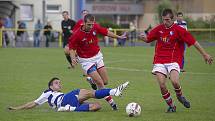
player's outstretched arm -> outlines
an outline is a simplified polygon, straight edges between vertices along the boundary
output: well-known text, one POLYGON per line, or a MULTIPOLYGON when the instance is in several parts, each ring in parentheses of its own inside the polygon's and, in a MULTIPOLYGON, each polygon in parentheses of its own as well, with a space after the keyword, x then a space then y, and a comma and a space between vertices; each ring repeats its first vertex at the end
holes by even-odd
POLYGON ((200 53, 203 57, 206 63, 211 65, 213 63, 213 59, 212 56, 209 55, 204 49, 205 48, 201 48, 203 47, 196 41, 194 45, 194 46, 200 53))
POLYGON ((107 36, 114 38, 123 39, 128 38, 125 36, 121 36, 117 35, 112 32, 108 30, 108 32, 107 36))
POLYGON ((143 41, 146 42, 147 38, 146 39, 146 35, 143 31, 142 33, 140 33, 138 37, 143 41))
POLYGON ((72 49, 71 48, 70 53, 69 51, 72 61, 71 59, 72 65, 77 65, 78 63, 78 62, 76 58, 76 51, 72 49))
POLYGON ((7 108, 10 110, 18 110, 27 109, 31 109, 37 106, 37 104, 33 101, 26 103, 22 105, 16 106, 11 106, 7 108))

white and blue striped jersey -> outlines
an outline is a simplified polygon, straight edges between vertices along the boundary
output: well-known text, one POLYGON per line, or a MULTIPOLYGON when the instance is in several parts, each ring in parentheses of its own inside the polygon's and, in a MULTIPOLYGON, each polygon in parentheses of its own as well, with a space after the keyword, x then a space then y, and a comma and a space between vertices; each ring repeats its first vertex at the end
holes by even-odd
POLYGON ((183 20, 181 21, 176 20, 176 21, 173 22, 178 25, 187 30, 187 25, 186 21, 183 20))
POLYGON ((34 101, 36 104, 41 105, 47 102, 48 102, 49 106, 52 108, 56 108, 60 107, 60 106, 62 102, 62 98, 63 100, 64 95, 63 93, 54 91, 50 89, 48 89, 44 91, 39 98, 34 101))

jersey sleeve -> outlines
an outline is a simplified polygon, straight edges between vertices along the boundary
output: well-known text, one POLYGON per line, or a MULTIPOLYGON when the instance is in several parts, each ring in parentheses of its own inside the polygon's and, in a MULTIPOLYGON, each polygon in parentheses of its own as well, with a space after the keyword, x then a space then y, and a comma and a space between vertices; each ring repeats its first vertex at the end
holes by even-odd
POLYGON ((71 19, 71 23, 70 26, 71 24, 71 29, 69 30, 73 30, 73 29, 76 24, 76 21, 75 21, 71 19))
POLYGON ((107 36, 108 32, 108 29, 100 26, 99 24, 95 23, 95 27, 98 33, 104 36, 107 36))
POLYGON ((40 96, 40 97, 35 100, 34 102, 39 105, 41 105, 47 102, 48 100, 48 98, 50 94, 50 92, 45 92, 47 93, 43 92, 40 96))
POLYGON ((147 37, 147 41, 146 42, 148 43, 154 41, 158 39, 158 27, 157 27, 153 29, 148 33, 147 37))
POLYGON ((83 20, 82 19, 78 21, 73 28, 73 31, 75 31, 80 28, 83 24, 83 20))
POLYGON ((191 34, 191 33, 182 28, 177 29, 179 30, 179 32, 180 40, 185 42, 188 46, 188 47, 194 44, 195 44, 196 40, 194 38, 191 34))

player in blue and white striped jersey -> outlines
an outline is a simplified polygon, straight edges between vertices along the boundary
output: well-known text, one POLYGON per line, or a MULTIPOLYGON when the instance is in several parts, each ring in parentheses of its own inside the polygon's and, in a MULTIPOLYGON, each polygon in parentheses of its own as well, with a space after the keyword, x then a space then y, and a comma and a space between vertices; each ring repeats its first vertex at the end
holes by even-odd
POLYGON ((183 13, 182 12, 178 12, 177 15, 176 21, 173 22, 175 23, 183 28, 187 30, 187 23, 183 18, 183 13))
MULTIPOLYGON (((187 23, 188 22, 184 21, 183 14, 182 12, 178 12, 177 15, 176 21, 174 21, 174 23, 187 30, 187 23)), ((180 70, 181 72, 185 72, 184 67, 185 60, 183 55, 183 58, 181 64, 179 64, 180 66, 180 70)), ((186 44, 184 44, 184 53, 185 55, 186 45, 186 44)))
POLYGON ((101 109, 101 105, 97 102, 90 103, 86 102, 85 101, 91 98, 93 98, 100 99, 110 95, 115 96, 119 96, 121 95, 123 90, 128 86, 129 82, 125 82, 125 83, 117 87, 118 88, 110 89, 106 88, 106 89, 95 90, 79 89, 73 90, 70 92, 65 94, 61 92, 61 88, 62 88, 60 79, 55 77, 50 80, 48 84, 49 89, 43 92, 39 98, 33 101, 26 103, 22 105, 13 107, 14 106, 12 106, 7 109, 12 110, 31 109, 39 105, 41 105, 47 102, 50 106, 51 108, 56 109, 58 110, 56 111, 96 111, 100 109, 101 109))

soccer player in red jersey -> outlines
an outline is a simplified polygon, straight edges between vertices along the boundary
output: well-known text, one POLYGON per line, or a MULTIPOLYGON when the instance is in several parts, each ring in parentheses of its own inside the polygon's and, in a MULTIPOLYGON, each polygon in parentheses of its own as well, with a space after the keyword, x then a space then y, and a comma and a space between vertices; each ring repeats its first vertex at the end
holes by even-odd
POLYGON ((171 9, 165 9, 162 13, 162 15, 163 23, 154 28, 149 32, 147 36, 144 34, 140 34, 140 38, 144 41, 148 43, 156 40, 156 42, 154 60, 153 64, 154 64, 152 72, 156 77, 160 87, 161 93, 168 106, 167 112, 176 112, 176 107, 166 86, 166 80, 168 75, 169 77, 176 93, 177 98, 186 108, 190 108, 190 102, 186 99, 182 93, 182 89, 179 82, 179 78, 180 68, 179 64, 181 63, 184 51, 184 43, 186 43, 188 47, 192 45, 198 50, 203 57, 207 64, 212 64, 213 60, 213 59, 201 46, 193 37, 191 34, 184 29, 174 23, 173 18, 174 17, 173 13, 171 9))
MULTIPOLYGON (((82 25, 83 27, 84 21, 85 20, 83 20, 86 15, 90 13, 89 12, 88 10, 82 10, 81 13, 82 19, 78 20, 78 21, 73 28, 73 31, 79 30, 82 25)), ((85 76, 87 81, 95 91, 97 88, 97 87, 93 80, 90 76, 87 75, 87 72, 86 74, 84 70, 83 74, 84 78, 85 76)))
MULTIPOLYGON (((116 35, 110 31, 106 28, 101 27, 100 25, 95 23, 95 18, 92 14, 87 14, 84 18, 84 22, 82 26, 73 33, 73 34, 70 38, 69 43, 70 55, 72 59, 72 63, 73 65, 77 65, 78 61, 81 64, 82 68, 94 81, 99 89, 105 88, 105 84, 106 86, 108 82, 108 77, 106 69, 104 65, 103 58, 103 56, 100 50, 100 48, 98 44, 99 40, 98 41, 97 35, 100 34, 104 36, 108 36, 110 37, 122 39, 126 37, 116 35), (77 59, 76 57, 77 54, 77 59)), ((114 110, 117 110, 117 107, 111 96, 108 96, 104 99, 111 105, 114 110)))

